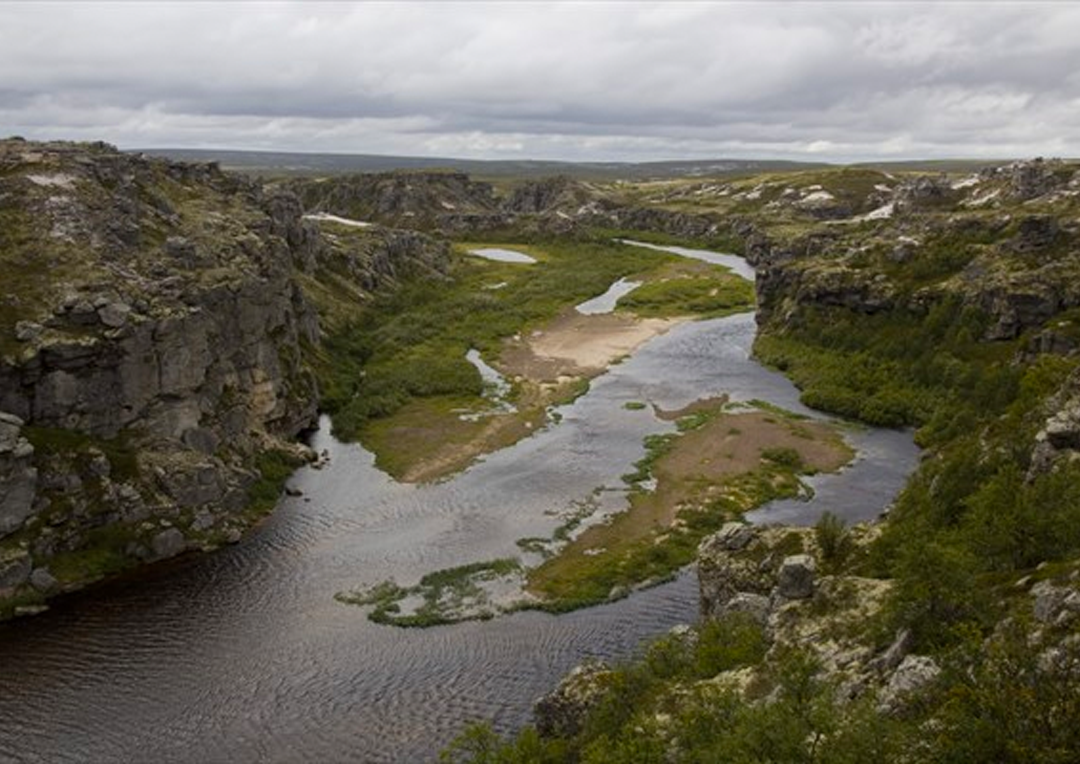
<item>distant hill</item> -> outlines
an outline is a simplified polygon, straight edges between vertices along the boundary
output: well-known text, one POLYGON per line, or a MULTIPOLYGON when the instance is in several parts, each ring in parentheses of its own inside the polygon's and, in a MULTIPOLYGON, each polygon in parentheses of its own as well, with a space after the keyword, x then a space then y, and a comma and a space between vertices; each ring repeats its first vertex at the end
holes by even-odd
POLYGON ((559 175, 588 180, 643 180, 652 178, 721 177, 763 172, 820 168, 828 166, 824 163, 815 163, 769 160, 745 160, 729 159, 660 161, 639 163, 617 162, 571 162, 528 160, 479 160, 444 158, 390 156, 360 154, 332 154, 161 148, 141 150, 148 155, 186 161, 216 161, 226 170, 274 176, 303 176, 402 170, 452 170, 483 178, 534 178, 559 175))

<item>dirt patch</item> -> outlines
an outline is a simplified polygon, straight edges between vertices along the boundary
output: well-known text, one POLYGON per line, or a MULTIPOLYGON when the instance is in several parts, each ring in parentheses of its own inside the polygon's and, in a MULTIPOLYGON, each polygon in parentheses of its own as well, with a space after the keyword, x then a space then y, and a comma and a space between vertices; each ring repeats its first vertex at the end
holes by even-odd
POLYGON ((670 453, 658 460, 654 473, 659 482, 718 481, 724 477, 759 468, 765 460, 761 453, 774 449, 793 449, 801 458, 801 464, 811 472, 833 472, 851 460, 851 450, 845 446, 833 427, 826 423, 782 418, 772 412, 751 412, 721 414, 698 429, 684 434, 670 453))
POLYGON ((601 373, 616 360, 631 354, 644 343, 688 319, 641 319, 621 314, 584 315, 575 312, 562 315, 543 327, 520 339, 507 343, 497 367, 505 374, 525 378, 538 382, 550 383, 566 377, 581 376, 591 377, 601 373))

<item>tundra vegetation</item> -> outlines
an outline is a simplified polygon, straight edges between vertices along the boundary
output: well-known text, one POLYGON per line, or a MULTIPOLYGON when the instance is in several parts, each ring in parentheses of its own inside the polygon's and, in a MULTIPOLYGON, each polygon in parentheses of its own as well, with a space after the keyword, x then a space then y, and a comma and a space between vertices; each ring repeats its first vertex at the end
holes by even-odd
POLYGON ((717 629, 734 629, 741 616, 713 614, 691 633, 663 638, 627 664, 603 670, 573 729, 528 729, 504 740, 482 724, 466 731, 443 753, 446 761, 501 762, 538 761, 937 761, 1068 762, 1080 753, 1076 725, 1080 654, 1077 612, 1080 546, 1080 341, 1080 240, 1075 221, 1080 179, 1073 164, 1035 161, 961 178, 886 175, 872 170, 815 172, 707 184, 683 181, 637 187, 638 199, 684 213, 737 215, 746 255, 758 265, 759 333, 754 353, 795 380, 807 405, 882 426, 913 426, 926 455, 883 523, 856 534, 828 515, 805 541, 826 577, 800 618, 813 630, 840 605, 836 586, 881 593, 874 606, 808 638, 789 635, 775 611, 762 625, 768 646, 729 668, 697 674, 700 651, 717 629), (915 665, 936 667, 903 705, 882 701, 895 667, 885 668, 892 640, 915 665), (862 685, 846 683, 831 647, 839 642, 879 660, 862 685))

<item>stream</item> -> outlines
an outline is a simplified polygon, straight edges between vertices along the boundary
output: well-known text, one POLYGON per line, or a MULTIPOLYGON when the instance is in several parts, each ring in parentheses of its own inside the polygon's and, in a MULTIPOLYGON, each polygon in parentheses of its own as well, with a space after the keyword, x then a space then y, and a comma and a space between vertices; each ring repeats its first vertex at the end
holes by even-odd
MULTIPOLYGON (((398 484, 377 469, 365 448, 335 441, 324 419, 311 445, 331 456, 325 469, 302 468, 289 482, 303 495, 284 498, 269 520, 236 546, 167 563, 131 578, 64 598, 42 616, 0 625, 0 762, 430 762, 469 720, 489 720, 503 733, 530 722, 532 703, 584 659, 630 657, 643 641, 697 618, 697 582, 693 572, 620 601, 559 616, 533 612, 428 629, 402 629, 370 623, 363 608, 337 603, 334 593, 392 578, 405 585, 436 569, 519 554, 516 539, 550 535, 565 513, 602 486, 601 503, 623 501, 621 477, 644 454, 643 437, 673 429, 650 411, 625 409, 634 400, 674 410, 702 398, 726 393, 735 400, 762 399, 807 415, 791 382, 748 358, 756 327, 751 313, 679 325, 594 381, 588 393, 560 410, 561 420, 526 440, 494 454, 447 482, 421 486, 398 484)), ((917 462, 911 433, 853 427, 847 435, 860 454, 842 473, 814 478, 815 500, 780 503, 757 512, 759 519, 811 523, 827 508, 851 521, 873 518, 891 501, 917 462)))

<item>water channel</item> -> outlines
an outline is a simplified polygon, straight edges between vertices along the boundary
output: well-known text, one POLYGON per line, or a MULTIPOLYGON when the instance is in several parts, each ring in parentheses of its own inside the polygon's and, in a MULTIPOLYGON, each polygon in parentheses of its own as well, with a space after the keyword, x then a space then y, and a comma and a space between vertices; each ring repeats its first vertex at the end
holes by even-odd
MULTIPOLYGON (((407 585, 431 570, 518 554, 517 538, 550 535, 562 513, 603 485, 605 501, 620 502, 620 478, 643 453, 643 436, 671 429, 650 411, 623 408, 631 400, 671 409, 724 392, 736 400, 762 399, 807 414, 788 380, 748 359, 755 328, 752 314, 679 325, 594 382, 589 393, 563 409, 561 421, 443 483, 421 486, 398 484, 376 469, 369 451, 333 440, 325 421, 311 445, 331 455, 326 469, 301 469, 290 482, 303 495, 285 498, 269 521, 236 546, 163 565, 137 577, 69 597, 40 617, 0 625, 0 762, 422 762, 435 760, 438 750, 470 719, 489 719, 503 732, 529 722, 532 702, 582 659, 630 656, 642 641, 697 617, 697 586, 693 572, 615 603, 559 616, 529 612, 483 621, 413 631, 372 624, 361 608, 336 603, 333 593, 390 578, 407 585)), ((852 428, 858 459, 840 474, 817 479, 815 501, 777 508, 780 517, 806 523, 826 508, 853 520, 875 517, 900 488, 918 456, 909 433, 852 428)))

